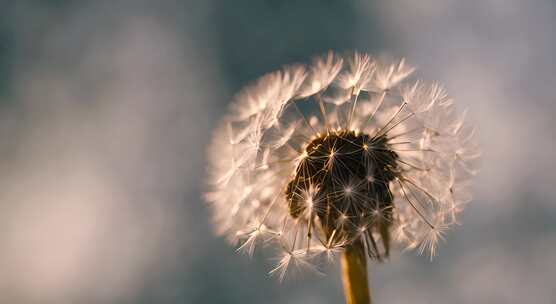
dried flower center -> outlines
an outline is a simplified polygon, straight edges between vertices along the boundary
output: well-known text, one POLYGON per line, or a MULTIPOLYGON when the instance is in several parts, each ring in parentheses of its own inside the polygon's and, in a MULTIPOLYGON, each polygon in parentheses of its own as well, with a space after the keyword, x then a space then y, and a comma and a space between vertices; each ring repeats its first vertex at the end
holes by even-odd
POLYGON ((399 156, 389 147, 386 135, 372 136, 348 130, 341 130, 322 135, 308 144, 305 152, 306 156, 301 160, 296 169, 295 175, 288 185, 286 193, 289 204, 290 215, 294 218, 305 217, 311 221, 318 219, 325 233, 330 237, 333 233, 350 239, 359 235, 366 230, 371 231, 376 228, 379 233, 390 224, 392 215, 392 195, 389 188, 390 181, 394 180, 397 170, 396 160, 399 156))

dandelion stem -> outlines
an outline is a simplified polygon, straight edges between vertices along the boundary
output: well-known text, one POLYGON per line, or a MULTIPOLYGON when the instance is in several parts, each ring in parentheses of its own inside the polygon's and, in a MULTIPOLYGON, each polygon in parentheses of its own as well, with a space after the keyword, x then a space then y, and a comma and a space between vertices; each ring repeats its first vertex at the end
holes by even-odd
POLYGON ((370 293, 368 285, 367 268, 366 258, 362 242, 359 240, 346 247, 344 252, 342 255, 341 265, 342 269, 342 277, 346 302, 346 304, 370 304, 371 302, 370 293))

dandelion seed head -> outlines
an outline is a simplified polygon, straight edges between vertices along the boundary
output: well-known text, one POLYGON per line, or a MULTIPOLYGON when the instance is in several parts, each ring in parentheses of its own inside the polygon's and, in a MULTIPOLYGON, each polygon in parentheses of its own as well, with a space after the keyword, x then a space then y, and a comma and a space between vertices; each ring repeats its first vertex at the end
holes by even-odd
POLYGON ((441 85, 408 80, 414 69, 401 60, 389 63, 361 53, 341 55, 329 51, 325 56, 316 58, 308 66, 292 65, 264 76, 238 94, 231 106, 230 113, 215 132, 209 153, 209 189, 205 196, 212 210, 216 231, 240 243, 240 250, 252 254, 260 242, 282 250, 278 265, 272 272, 281 278, 293 267, 312 268, 319 255, 324 255, 329 262, 336 253, 355 243, 363 244, 369 258, 379 260, 388 255, 391 244, 434 255, 448 228, 457 222, 458 215, 471 199, 471 178, 476 172, 480 152, 475 140, 475 130, 466 123, 465 114, 457 109, 455 103, 441 85))

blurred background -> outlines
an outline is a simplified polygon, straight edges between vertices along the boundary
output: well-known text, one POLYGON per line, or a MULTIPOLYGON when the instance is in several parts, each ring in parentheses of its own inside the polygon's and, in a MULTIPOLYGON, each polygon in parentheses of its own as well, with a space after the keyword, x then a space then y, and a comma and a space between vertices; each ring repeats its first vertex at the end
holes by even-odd
POLYGON ((327 276, 307 275, 280 282, 266 274, 273 264, 263 252, 251 258, 240 255, 212 232, 209 215, 201 199, 205 170, 205 150, 212 130, 235 92, 262 74, 329 50, 357 50, 406 58, 419 68, 418 76, 443 83, 476 124, 483 148, 482 172, 476 179, 476 200, 463 212, 462 225, 451 230, 433 262, 412 252, 397 253, 388 263, 369 267, 375 303, 556 303, 556 121, 556 76, 556 3, 552 0, 457 0, 237 1, 4 1, 0 1, 0 303, 342 303, 343 297, 337 266, 328 268, 327 276))

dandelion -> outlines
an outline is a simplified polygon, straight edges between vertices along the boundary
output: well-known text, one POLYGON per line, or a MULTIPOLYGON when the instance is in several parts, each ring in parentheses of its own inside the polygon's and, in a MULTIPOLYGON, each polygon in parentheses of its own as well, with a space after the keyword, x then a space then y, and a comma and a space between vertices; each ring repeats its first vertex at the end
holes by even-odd
POLYGON ((345 291, 348 303, 370 303, 367 279, 367 260, 382 261, 388 258, 392 245, 415 249, 433 256, 448 227, 457 223, 457 215, 470 200, 470 179, 476 172, 476 163, 479 157, 473 129, 465 123, 465 114, 457 110, 453 101, 439 84, 407 80, 414 70, 403 61, 388 63, 357 52, 343 56, 330 52, 326 56, 317 58, 308 66, 292 65, 263 77, 237 95, 228 114, 216 130, 210 149, 209 190, 205 197, 212 209, 217 232, 225 235, 242 250, 250 254, 261 245, 273 246, 281 251, 278 265, 270 272, 282 279, 291 268, 317 269, 319 261, 333 262, 341 255, 345 291))

